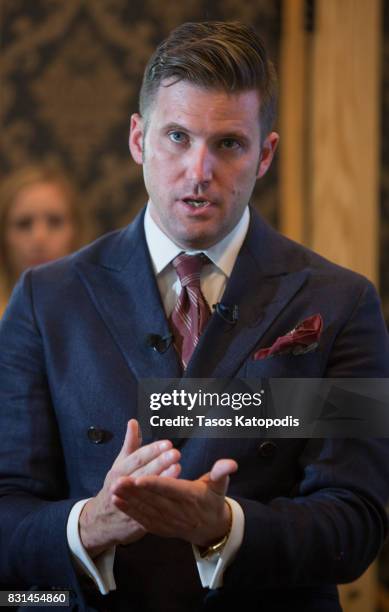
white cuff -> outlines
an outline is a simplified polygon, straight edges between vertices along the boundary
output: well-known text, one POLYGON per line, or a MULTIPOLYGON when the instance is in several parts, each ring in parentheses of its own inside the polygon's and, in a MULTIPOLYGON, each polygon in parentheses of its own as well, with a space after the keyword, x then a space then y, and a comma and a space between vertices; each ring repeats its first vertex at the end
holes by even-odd
POLYGON ((231 530, 227 541, 220 553, 216 553, 209 559, 202 559, 196 546, 192 546, 202 586, 214 589, 221 587, 223 583, 224 572, 232 562, 241 545, 243 539, 245 520, 244 514, 240 505, 233 499, 226 497, 229 503, 232 511, 232 521, 231 530))
POLYGON ((67 527, 67 537, 69 548, 78 567, 94 581, 101 594, 106 595, 112 590, 116 590, 116 585, 113 573, 113 569, 116 547, 114 546, 102 553, 93 561, 87 552, 82 543, 79 532, 79 518, 82 510, 88 499, 84 499, 76 503, 72 508, 68 518, 67 527))

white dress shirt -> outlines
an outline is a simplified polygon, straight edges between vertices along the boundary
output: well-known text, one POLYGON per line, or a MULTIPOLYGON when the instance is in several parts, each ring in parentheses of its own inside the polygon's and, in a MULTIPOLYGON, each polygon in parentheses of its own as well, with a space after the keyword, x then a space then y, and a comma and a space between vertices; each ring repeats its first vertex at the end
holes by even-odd
MULTIPOLYGON (((220 300, 235 263, 239 251, 247 233, 249 222, 249 211, 247 206, 239 222, 227 236, 216 244, 205 250, 185 250, 189 254, 204 253, 213 264, 203 266, 200 281, 202 292, 212 312, 212 306, 220 300)), ((147 206, 144 222, 146 240, 167 318, 169 317, 177 301, 178 296, 181 290, 181 285, 176 272, 171 262, 183 249, 172 242, 153 220, 147 206)))
MULTIPOLYGON (((203 251, 193 250, 185 250, 187 254, 205 253, 211 262, 203 267, 200 280, 202 291, 212 313, 212 306, 220 300, 235 263, 239 251, 247 233, 249 222, 249 211, 247 206, 240 220, 230 233, 218 243, 203 251)), ((148 204, 144 220, 145 236, 158 286, 167 318, 171 314, 181 290, 181 285, 171 261, 182 251, 157 225, 151 217, 148 204)), ((68 544, 78 567, 92 578, 102 595, 116 589, 116 585, 113 573, 113 567, 116 547, 112 547, 92 561, 81 541, 79 533, 79 517, 87 499, 75 503, 70 513, 67 525, 68 544)), ((222 586, 224 571, 233 560, 242 542, 244 529, 244 515, 241 507, 234 499, 228 498, 232 512, 232 525, 228 539, 221 552, 215 554, 210 558, 202 559, 196 546, 192 547, 203 587, 216 588, 222 586)))

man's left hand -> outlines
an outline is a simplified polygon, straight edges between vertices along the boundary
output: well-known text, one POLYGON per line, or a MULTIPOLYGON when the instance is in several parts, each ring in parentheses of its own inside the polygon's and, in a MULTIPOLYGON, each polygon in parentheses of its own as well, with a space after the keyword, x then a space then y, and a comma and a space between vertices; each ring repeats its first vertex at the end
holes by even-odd
POLYGON ((231 523, 231 511, 225 500, 225 495, 229 482, 229 476, 238 469, 237 463, 230 459, 221 459, 214 464, 210 472, 194 481, 176 479, 167 477, 163 478, 156 476, 144 476, 136 478, 124 477, 111 488, 112 502, 119 509, 135 519, 149 532, 159 536, 179 538, 201 547, 207 547, 218 541, 228 533, 231 523))

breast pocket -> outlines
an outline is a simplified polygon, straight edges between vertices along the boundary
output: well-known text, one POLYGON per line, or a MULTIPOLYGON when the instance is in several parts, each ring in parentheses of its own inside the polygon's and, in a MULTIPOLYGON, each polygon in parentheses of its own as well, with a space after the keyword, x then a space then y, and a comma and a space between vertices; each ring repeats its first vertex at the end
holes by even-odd
POLYGON ((312 378, 319 378, 323 375, 321 355, 319 351, 313 351, 308 353, 297 355, 291 353, 282 355, 278 355, 260 360, 254 360, 252 357, 247 363, 245 374, 246 378, 312 378))

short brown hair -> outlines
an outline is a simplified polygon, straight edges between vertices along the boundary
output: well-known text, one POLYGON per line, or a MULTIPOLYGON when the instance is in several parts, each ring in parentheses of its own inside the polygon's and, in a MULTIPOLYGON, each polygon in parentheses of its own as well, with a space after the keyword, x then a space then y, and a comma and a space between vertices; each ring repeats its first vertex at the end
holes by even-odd
POLYGON ((156 93, 164 80, 174 78, 172 84, 182 80, 209 89, 220 89, 232 93, 256 89, 260 94, 260 117, 262 132, 262 139, 271 131, 276 115, 277 91, 277 79, 274 67, 268 56, 263 43, 254 29, 250 26, 237 22, 208 21, 196 23, 185 23, 177 27, 156 49, 146 67, 140 92, 139 105, 141 115, 147 120, 147 114, 155 99, 156 93))

